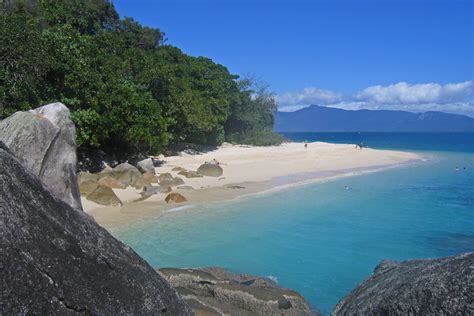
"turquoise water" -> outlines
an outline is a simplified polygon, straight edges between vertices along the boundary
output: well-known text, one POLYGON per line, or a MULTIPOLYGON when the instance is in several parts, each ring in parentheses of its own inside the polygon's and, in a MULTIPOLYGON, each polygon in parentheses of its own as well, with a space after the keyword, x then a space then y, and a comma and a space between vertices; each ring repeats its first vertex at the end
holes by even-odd
POLYGON ((148 219, 112 233, 131 246, 155 267, 173 266, 178 267, 222 266, 234 271, 275 277, 282 286, 293 288, 305 296, 314 307, 327 314, 340 299, 368 276, 382 259, 404 260, 414 258, 441 257, 474 250, 474 134, 444 136, 412 134, 365 134, 344 134, 326 134, 286 135, 290 138, 339 142, 349 142, 348 137, 359 137, 373 147, 416 150, 426 156, 429 160, 375 173, 319 184, 314 184, 250 198, 235 202, 221 203, 168 213, 160 218, 148 219), (426 148, 426 144, 436 139, 433 146, 426 148), (348 184, 353 190, 343 190, 348 184))

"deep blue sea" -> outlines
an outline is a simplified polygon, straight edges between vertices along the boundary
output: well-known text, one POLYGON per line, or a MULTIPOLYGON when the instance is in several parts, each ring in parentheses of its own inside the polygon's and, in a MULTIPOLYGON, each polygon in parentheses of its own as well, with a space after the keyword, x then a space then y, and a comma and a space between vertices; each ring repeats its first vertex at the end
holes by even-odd
POLYGON ((374 148, 407 150, 423 154, 428 160, 365 175, 341 179, 331 182, 303 186, 232 202, 221 203, 168 213, 160 218, 148 219, 112 232, 120 239, 131 246, 154 267, 173 266, 178 267, 222 266, 233 271, 273 277, 283 286, 298 290, 315 307, 327 315, 341 298, 371 274, 376 265, 383 259, 403 260, 415 258, 430 258, 448 256, 474 250, 474 134, 352 133, 293 133, 284 136, 297 141, 321 141, 339 143, 363 143, 374 148), (353 190, 343 190, 348 184, 353 190))

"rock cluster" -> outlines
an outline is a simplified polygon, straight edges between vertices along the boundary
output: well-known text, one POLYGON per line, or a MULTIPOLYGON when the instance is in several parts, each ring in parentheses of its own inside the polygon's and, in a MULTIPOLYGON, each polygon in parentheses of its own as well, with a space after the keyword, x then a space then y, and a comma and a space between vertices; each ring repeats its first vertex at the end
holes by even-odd
POLYGON ((192 315, 192 312, 166 280, 161 276, 131 249, 114 238, 85 213, 77 211, 51 193, 33 173, 26 170, 0 141, 0 265, 1 269, 0 278, 1 289, 0 313, 5 315, 44 314, 62 315, 77 314, 102 315, 192 315))
POLYGON ((468 253, 457 256, 439 259, 415 260, 398 263, 387 261, 382 262, 375 270, 372 276, 352 291, 338 303, 334 310, 332 315, 474 315, 474 253, 468 253))
MULTIPOLYGON (((123 203, 112 189, 125 189, 130 186, 136 189, 143 189, 140 193, 141 197, 135 201, 143 201, 156 194, 161 193, 170 193, 172 187, 177 187, 186 183, 178 176, 174 177, 169 173, 163 173, 155 176, 154 166, 151 170, 151 159, 148 159, 148 163, 146 160, 139 162, 141 172, 135 167, 127 163, 118 164, 115 168, 105 168, 102 172, 94 174, 86 172, 80 172, 78 175, 78 181, 80 192, 86 199, 101 205, 112 206, 121 206, 123 203)), ((181 203, 187 200, 180 193, 173 193, 165 198, 165 202, 181 203)))
POLYGON ((51 192, 75 209, 82 209, 76 177, 76 166, 77 162, 76 151, 76 132, 74 124, 70 117, 70 112, 63 103, 52 103, 27 112, 17 112, 0 122, 0 139, 28 170, 39 177, 51 192))
POLYGON ((136 189, 142 189, 140 196, 135 202, 143 201, 158 193, 169 193, 165 198, 165 203, 182 203, 188 200, 181 193, 170 193, 173 188, 178 188, 181 190, 192 190, 193 187, 185 185, 185 181, 180 176, 187 178, 194 178, 207 176, 214 177, 220 177, 223 173, 223 169, 218 164, 212 163, 206 163, 200 166, 197 171, 187 170, 181 167, 174 167, 171 172, 177 172, 178 176, 174 176, 170 173, 155 174, 154 162, 150 157, 136 163, 137 167, 127 163, 122 163, 113 168, 108 167, 98 173, 79 172, 78 177, 79 191, 86 199, 101 205, 112 206, 118 206, 123 204, 115 193, 113 189, 125 189, 130 186, 136 189))
POLYGON ((158 271, 172 284, 197 315, 317 315, 316 311, 312 310, 310 306, 301 295, 294 291, 282 288, 270 279, 247 275, 234 275, 220 268, 188 269, 163 268, 158 271))
MULTIPOLYGON (((127 163, 122 163, 113 168, 107 168, 96 174, 85 172, 80 172, 78 175, 78 183, 81 194, 89 200, 101 205, 114 206, 122 205, 122 202, 114 192, 113 189, 124 189, 131 186, 137 189, 142 189, 148 187, 153 183, 157 183, 159 179, 155 176, 154 167, 152 172, 151 169, 147 170, 147 165, 149 168, 149 163, 144 164, 141 169, 147 172, 141 173, 137 168, 127 163)), ((150 196, 152 191, 148 191, 150 196)))

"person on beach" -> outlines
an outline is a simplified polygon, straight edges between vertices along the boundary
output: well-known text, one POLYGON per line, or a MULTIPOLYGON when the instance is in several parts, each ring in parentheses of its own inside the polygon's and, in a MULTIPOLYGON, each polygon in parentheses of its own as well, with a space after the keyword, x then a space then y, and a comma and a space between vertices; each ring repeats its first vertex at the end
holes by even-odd
POLYGON ((308 146, 308 143, 305 139, 304 144, 305 150, 308 146))

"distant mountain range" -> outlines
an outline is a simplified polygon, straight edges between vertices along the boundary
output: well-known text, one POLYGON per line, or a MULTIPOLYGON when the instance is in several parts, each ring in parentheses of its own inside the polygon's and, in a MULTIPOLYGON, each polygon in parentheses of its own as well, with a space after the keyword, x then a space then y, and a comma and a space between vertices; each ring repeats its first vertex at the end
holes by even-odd
POLYGON ((292 112, 277 112, 275 116, 275 121, 274 130, 278 132, 352 132, 356 131, 361 132, 474 132, 474 118, 461 115, 438 112, 433 112, 415 113, 403 111, 379 110, 346 110, 321 106, 314 105, 292 112))

